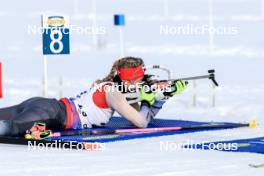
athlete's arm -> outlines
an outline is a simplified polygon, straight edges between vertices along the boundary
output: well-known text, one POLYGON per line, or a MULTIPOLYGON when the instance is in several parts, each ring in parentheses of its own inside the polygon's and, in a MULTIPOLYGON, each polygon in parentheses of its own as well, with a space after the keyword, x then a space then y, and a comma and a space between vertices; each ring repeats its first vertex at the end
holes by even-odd
POLYGON ((128 103, 124 95, 118 91, 110 91, 106 93, 106 100, 109 106, 115 110, 122 116, 124 117, 138 127, 143 128, 147 127, 148 124, 150 120, 148 117, 144 117, 144 115, 139 112, 130 105, 128 103))

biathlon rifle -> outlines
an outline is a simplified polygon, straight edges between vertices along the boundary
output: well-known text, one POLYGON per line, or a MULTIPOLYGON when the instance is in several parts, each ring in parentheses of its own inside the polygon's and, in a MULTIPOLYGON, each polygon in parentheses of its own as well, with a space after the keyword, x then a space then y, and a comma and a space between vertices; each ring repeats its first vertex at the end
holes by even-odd
POLYGON ((166 83, 171 84, 176 81, 178 80, 182 80, 186 81, 202 79, 210 79, 216 87, 217 86, 219 85, 216 80, 215 77, 215 71, 214 69, 208 70, 208 74, 207 75, 203 75, 190 77, 186 77, 174 79, 171 79, 171 73, 169 69, 162 67, 159 65, 154 65, 152 66, 146 67, 146 70, 153 69, 157 69, 165 71, 168 75, 168 79, 166 80, 153 80, 152 77, 156 75, 147 75, 147 77, 144 81, 149 84, 166 83))

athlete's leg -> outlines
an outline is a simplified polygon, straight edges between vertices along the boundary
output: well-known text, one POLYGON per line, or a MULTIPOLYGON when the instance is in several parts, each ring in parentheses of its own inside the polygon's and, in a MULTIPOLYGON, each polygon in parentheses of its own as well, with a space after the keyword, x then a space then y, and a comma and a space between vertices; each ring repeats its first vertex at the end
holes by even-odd
POLYGON ((10 129, 10 120, 14 118, 18 114, 19 110, 18 112, 18 106, 20 105, 14 105, 14 106, 3 108, 0 109, 0 135, 5 135, 9 133, 10 129))
POLYGON ((6 133, 1 135, 19 135, 23 134, 34 125, 35 122, 42 122, 46 123, 47 127, 53 129, 57 129, 64 128, 65 124, 66 117, 66 113, 63 106, 60 102, 55 99, 40 98, 38 97, 36 98, 30 99, 22 103, 18 106, 18 112, 16 116, 9 120, 5 122, 8 127, 9 125, 10 130, 6 131, 6 133))
POLYGON ((35 98, 31 98, 25 101, 18 105, 10 106, 12 107, 1 108, 0 111, 0 120, 6 120, 14 118, 21 110, 22 112, 22 109, 18 107, 21 107, 21 104, 23 104, 23 106, 27 106, 25 105, 28 104, 33 101, 39 98, 37 97, 33 97, 35 98))
POLYGON ((4 108, 2 108, 0 110, 0 120, 5 120, 10 119, 14 117, 15 117, 18 112, 18 105, 13 106, 4 108))

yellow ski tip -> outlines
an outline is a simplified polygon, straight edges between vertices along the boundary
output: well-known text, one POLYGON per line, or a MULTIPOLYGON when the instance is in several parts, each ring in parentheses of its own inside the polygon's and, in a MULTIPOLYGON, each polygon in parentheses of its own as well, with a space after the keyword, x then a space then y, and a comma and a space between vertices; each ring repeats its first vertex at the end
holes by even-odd
POLYGON ((256 120, 252 120, 254 121, 249 122, 249 127, 254 128, 256 128, 257 124, 256 120))

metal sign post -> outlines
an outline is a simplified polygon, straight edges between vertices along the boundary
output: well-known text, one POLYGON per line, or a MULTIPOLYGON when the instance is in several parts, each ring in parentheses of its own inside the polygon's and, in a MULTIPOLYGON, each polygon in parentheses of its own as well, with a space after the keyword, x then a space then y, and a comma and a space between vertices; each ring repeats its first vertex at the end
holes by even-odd
POLYGON ((114 24, 115 26, 119 26, 119 38, 120 52, 120 56, 123 57, 124 57, 124 39, 122 26, 125 26, 125 15, 121 14, 117 14, 115 15, 114 16, 114 24))
POLYGON ((48 94, 48 64, 47 55, 49 55, 70 54, 70 42, 69 38, 70 34, 69 27, 69 17, 64 15, 43 15, 42 18, 43 36, 42 34, 43 42, 43 53, 44 57, 43 70, 43 95, 45 98, 48 94))

